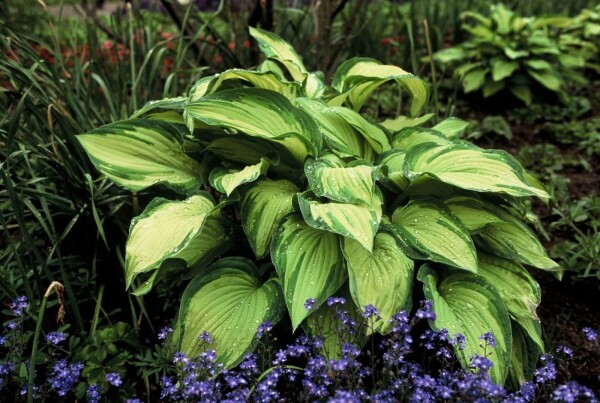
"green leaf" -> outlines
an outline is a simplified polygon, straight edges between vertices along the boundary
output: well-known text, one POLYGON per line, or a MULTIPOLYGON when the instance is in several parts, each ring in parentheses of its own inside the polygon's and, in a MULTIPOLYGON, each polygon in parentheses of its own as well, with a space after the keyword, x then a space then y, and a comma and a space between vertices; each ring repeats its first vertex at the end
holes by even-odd
POLYGON ((189 194, 199 189, 201 182, 199 175, 199 164, 185 154, 182 148, 182 128, 165 122, 142 119, 117 122, 103 126, 88 133, 76 136, 98 170, 116 183, 133 191, 138 191, 149 187, 155 184, 163 183, 174 190, 189 194))
POLYGON ((503 220, 483 201, 473 197, 463 196, 457 196, 444 200, 444 202, 449 209, 463 224, 469 231, 471 234, 476 233, 488 225, 499 222, 503 222, 503 220))
POLYGON ((187 97, 177 97, 175 98, 167 98, 160 100, 147 102, 143 107, 130 116, 129 120, 137 118, 142 115, 150 111, 158 108, 162 109, 173 110, 182 110, 185 102, 187 101, 187 97))
POLYGON ((367 330, 384 334, 390 329, 391 325, 390 321, 393 315, 403 309, 410 310, 412 296, 414 263, 399 248, 394 237, 380 231, 375 238, 372 253, 365 249, 356 241, 349 238, 344 238, 342 249, 345 256, 348 268, 350 292, 356 305, 364 311, 364 307, 370 304, 376 307, 380 313, 381 319, 375 323, 367 330))
POLYGON ((384 83, 390 80, 394 80, 400 85, 408 91, 412 98, 410 113, 413 117, 417 115, 427 102, 429 95, 429 90, 425 82, 416 76, 407 72, 396 66, 388 65, 384 65, 374 59, 366 58, 352 58, 342 63, 335 72, 333 77, 332 86, 342 94, 341 100, 347 99, 353 109, 358 111, 362 106, 371 93, 384 83))
POLYGON ((268 253, 272 238, 275 231, 283 217, 293 211, 293 197, 299 191, 298 187, 291 182, 286 180, 279 180, 273 181, 267 179, 256 182, 243 193, 240 209, 243 229, 258 260, 263 257, 268 253))
POLYGON ((527 73, 546 88, 552 91, 560 91, 563 83, 559 75, 553 69, 549 70, 537 70, 531 68, 527 69, 527 73))
POLYGON ((463 89, 465 93, 469 93, 475 91, 479 89, 483 86, 485 81, 485 77, 489 70, 484 68, 479 68, 472 70, 467 73, 462 77, 461 82, 462 80, 463 89))
POLYGON ((416 118, 412 118, 405 116, 399 116, 393 119, 387 119, 381 123, 381 127, 382 126, 392 132, 396 132, 404 128, 408 127, 412 127, 419 126, 424 123, 430 120, 434 116, 433 112, 416 118))
MULTIPOLYGON (((475 272, 477 271, 477 260, 475 248, 466 228, 462 224, 444 205, 433 200, 420 200, 416 199, 410 201, 406 206, 396 209, 392 216, 392 222, 397 231, 396 235, 407 245, 430 260, 450 265, 458 268, 475 272)), ((415 259, 421 257, 417 255, 415 259)))
POLYGON ((520 265, 512 261, 481 253, 478 256, 478 274, 485 278, 489 283, 493 285, 502 297, 509 312, 512 316, 520 318, 538 319, 536 309, 541 301, 541 293, 539 285, 529 273, 520 265))
POLYGON ((316 306, 320 305, 342 285, 346 279, 347 273, 344 266, 344 261, 340 246, 339 236, 330 232, 318 230, 307 225, 299 214, 294 214, 286 217, 275 234, 271 246, 271 257, 281 281, 284 292, 285 300, 292 323, 292 327, 294 331, 306 317, 309 312, 304 308, 305 301, 313 297, 316 301, 316 306))
POLYGON ((393 134, 392 143, 393 148, 396 149, 401 150, 407 153, 416 147, 423 144, 440 145, 450 144, 451 142, 449 139, 436 130, 416 127, 402 129, 398 132, 393 134))
POLYGON ((492 63, 492 77, 493 81, 500 81, 512 75, 514 71, 518 69, 519 63, 513 60, 499 59, 492 63))
POLYGON ((266 57, 274 59, 283 64, 288 70, 295 81, 302 82, 308 73, 300 57, 294 48, 277 35, 271 32, 256 28, 250 27, 250 35, 256 39, 262 52, 264 53, 266 57))
POLYGON ((374 202, 372 206, 368 205, 359 205, 337 202, 333 202, 323 203, 311 197, 311 192, 306 192, 298 196, 298 202, 303 216, 307 224, 314 228, 332 232, 343 236, 352 238, 356 240, 365 248, 370 251, 372 250, 374 237, 377 232, 382 215, 381 202, 374 202))
POLYGON ((360 133, 369 144, 377 153, 381 153, 390 149, 391 147, 388 139, 384 131, 379 127, 369 122, 358 113, 350 109, 343 107, 330 107, 330 110, 334 112, 340 116, 360 133))
POLYGON ((305 173, 310 185, 310 189, 318 196, 341 202, 370 205, 372 199, 378 168, 368 165, 360 165, 349 167, 340 166, 333 163, 329 160, 322 159, 318 160, 308 159, 305 165, 305 173))
POLYGON ((287 98, 275 92, 258 88, 240 88, 217 92, 203 97, 187 104, 185 108, 192 117, 208 124, 240 131, 250 136, 256 137, 274 142, 283 146, 292 154, 297 162, 302 163, 308 155, 316 156, 321 147, 322 138, 317 125, 307 114, 293 106, 287 98))
POLYGON ((342 349, 345 343, 351 343, 356 346, 362 347, 365 343, 366 339, 366 334, 363 330, 367 325, 358 308, 355 304, 345 284, 334 295, 334 297, 341 297, 347 302, 341 306, 337 304, 330 307, 326 304, 322 304, 312 309, 310 314, 303 323, 303 327, 306 333, 313 337, 320 337, 323 341, 323 345, 319 352, 328 360, 332 359, 339 360, 342 356, 342 349), (340 312, 347 312, 347 316, 355 322, 358 330, 354 335, 348 332, 340 331, 345 326, 340 318, 340 312))
POLYGON ((196 356, 207 348, 197 337, 203 332, 209 332, 214 341, 209 347, 217 352, 217 361, 223 364, 225 368, 231 368, 238 364, 246 353, 253 350, 257 342, 256 335, 258 326, 265 321, 276 323, 281 319, 284 310, 283 296, 278 278, 271 278, 264 283, 259 282, 260 272, 251 261, 243 258, 227 258, 219 261, 194 278, 187 287, 182 297, 176 330, 174 336, 179 350, 191 357, 196 356))
POLYGON ((489 78, 487 78, 483 88, 483 94, 484 98, 486 98, 492 96, 506 87, 506 82, 504 81, 495 82, 489 78))
POLYGON ((394 191, 399 192, 405 189, 409 185, 409 181, 404 174, 403 167, 406 153, 397 149, 393 149, 381 154, 378 164, 384 168, 378 179, 380 180, 383 185, 394 191))
POLYGON ((307 98, 298 98, 294 100, 295 104, 311 116, 321 129, 325 141, 333 151, 341 157, 356 157, 367 160, 372 160, 374 155, 374 150, 362 137, 357 131, 346 119, 329 107, 323 101, 307 98))
POLYGON ((323 93, 326 91, 327 87, 324 82, 324 76, 320 71, 315 73, 308 73, 303 83, 302 87, 304 91, 308 97, 315 98, 322 97, 323 93))
POLYGON ((496 223, 489 225, 477 234, 477 240, 487 251, 495 255, 533 266, 542 269, 552 271, 560 271, 560 267, 556 262, 549 258, 545 250, 533 232, 524 224, 515 219, 511 222, 496 223))
MULTIPOLYGON (((154 199, 139 216, 135 217, 132 221, 126 247, 126 260, 125 264, 126 286, 129 287, 135 277, 142 273, 157 269, 166 259, 179 257, 178 253, 184 250, 197 236, 201 236, 203 228, 209 215, 214 209, 214 205, 209 196, 201 195, 195 195, 183 201, 171 201, 161 198, 154 199)), ((190 259, 203 256, 199 250, 197 255, 183 255, 190 259)), ((191 264, 195 261, 187 261, 191 264)))
POLYGON ((466 143, 442 145, 434 147, 426 145, 420 146, 407 155, 404 168, 406 176, 411 180, 422 175, 431 175, 443 182, 465 189, 481 192, 498 192, 520 197, 534 195, 542 197, 549 197, 546 192, 530 185, 525 178, 523 168, 515 159, 504 151, 492 150, 487 151, 466 143))
POLYGON ((218 191, 224 193, 228 196, 239 186, 245 183, 253 182, 258 179, 261 175, 265 175, 269 166, 269 160, 266 158, 262 158, 258 164, 248 166, 242 169, 230 169, 219 167, 212 170, 209 177, 209 181, 212 187, 218 191))
POLYGON ((516 322, 512 321, 512 336, 513 342, 512 347, 511 360, 508 372, 507 383, 515 389, 520 388, 524 383, 532 380, 537 364, 539 358, 542 352, 538 345, 532 341, 516 322))
POLYGON ((454 139, 460 137, 463 133, 466 128, 470 125, 470 123, 461 119, 454 117, 449 118, 445 119, 437 124, 431 128, 443 134, 446 138, 450 139, 454 139))
POLYGON ((212 216, 208 216, 200 233, 194 237, 181 249, 162 262, 156 270, 152 270, 150 276, 141 283, 132 293, 137 296, 143 295, 151 291, 155 284, 169 274, 178 273, 180 278, 185 279, 191 278, 215 260, 218 256, 226 251, 230 245, 228 236, 225 230, 218 220, 212 216))
POLYGON ((532 101, 532 95, 531 91, 529 87, 525 85, 512 85, 508 88, 513 94, 527 105, 530 105, 532 101))
POLYGON ((249 84, 256 88, 260 88, 280 93, 289 99, 295 98, 300 90, 299 84, 294 82, 281 81, 276 74, 271 72, 260 72, 252 70, 230 69, 215 76, 213 80, 209 84, 205 94, 215 93, 220 88, 223 83, 229 80, 240 80, 249 84))
POLYGON ((492 333, 496 340, 496 347, 487 358, 491 360, 493 365, 489 373, 493 382, 501 385, 506 378, 511 357, 512 349, 512 335, 510 319, 506 308, 496 289, 482 277, 475 274, 460 270, 450 270, 447 274, 441 275, 434 270, 426 263, 419 270, 417 279, 423 283, 426 298, 432 301, 436 319, 430 324, 434 330, 447 329, 452 337, 459 333, 465 336, 466 342, 464 350, 455 347, 455 352, 459 361, 464 368, 468 368, 471 358, 475 355, 484 356, 491 351, 489 346, 485 351, 479 337, 488 332, 492 333))

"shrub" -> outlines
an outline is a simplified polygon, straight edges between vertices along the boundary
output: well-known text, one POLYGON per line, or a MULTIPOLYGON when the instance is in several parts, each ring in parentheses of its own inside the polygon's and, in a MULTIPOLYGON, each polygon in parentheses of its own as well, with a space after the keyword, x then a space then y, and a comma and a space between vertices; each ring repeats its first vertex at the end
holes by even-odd
POLYGON ((262 321, 278 322, 288 313, 294 331, 301 325, 309 335, 324 333, 324 348, 330 358, 339 358, 343 352, 332 336, 335 311, 325 302, 331 297, 346 297, 350 313, 369 304, 378 308, 383 321, 355 337, 360 345, 370 333, 389 333, 389 321, 398 310, 410 308, 416 279, 422 283, 426 297, 434 302, 436 318, 431 327, 466 335, 465 349, 456 351, 461 364, 467 368, 471 356, 484 354, 478 337, 492 331, 498 339, 490 377, 499 384, 509 377, 518 384, 531 377, 536 358, 543 349, 536 309, 540 301, 540 288, 522 264, 560 273, 560 268, 548 256, 532 231, 523 222, 522 198, 530 196, 549 197, 544 189, 513 157, 501 151, 487 151, 457 138, 466 125, 458 119, 448 119, 429 129, 414 127, 421 120, 402 116, 380 123, 367 121, 359 112, 373 90, 386 81, 396 82, 411 95, 410 114, 416 117, 426 103, 429 91, 423 81, 397 67, 382 65, 373 59, 355 58, 340 64, 329 86, 319 73, 309 73, 293 48, 274 35, 254 28, 251 32, 268 58, 257 70, 232 70, 199 80, 186 96, 151 102, 127 120, 112 123, 77 137, 98 169, 115 182, 133 191, 150 188, 171 198, 156 197, 131 224, 126 250, 125 269, 126 283, 137 295, 148 293, 157 282, 180 276, 191 280, 181 299, 180 309, 172 338, 178 350, 192 356, 199 352, 198 335, 206 331, 212 334, 219 361, 227 368, 234 366, 257 344, 257 328, 262 321), (308 299, 314 309, 304 309, 308 299))
POLYGON ((462 28, 467 34, 467 39, 458 45, 438 52, 434 55, 434 59, 443 66, 449 66, 460 80, 465 93, 482 91, 484 97, 489 97, 503 90, 508 90, 516 97, 528 105, 532 102, 533 95, 540 86, 559 95, 565 103, 568 99, 565 89, 567 82, 585 83, 585 78, 577 71, 585 66, 586 59, 594 52, 595 46, 589 41, 561 31, 561 28, 571 25, 571 19, 564 17, 520 17, 501 4, 490 6, 490 17, 473 12, 462 13, 463 23, 462 28))

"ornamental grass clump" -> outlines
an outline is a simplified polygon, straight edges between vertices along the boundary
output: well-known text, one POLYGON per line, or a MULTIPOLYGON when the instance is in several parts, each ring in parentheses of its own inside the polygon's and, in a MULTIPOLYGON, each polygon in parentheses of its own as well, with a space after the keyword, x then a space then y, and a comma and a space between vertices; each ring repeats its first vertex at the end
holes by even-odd
POLYGON ((258 343, 257 330, 259 323, 289 320, 293 331, 302 328, 310 338, 320 333, 326 361, 345 358, 343 344, 334 341, 336 306, 329 298, 346 298, 348 323, 362 324, 346 340, 360 347, 371 334, 390 334, 395 326, 389 321, 401 310, 410 311, 414 287, 421 287, 432 302, 437 319, 429 321, 433 330, 448 329, 449 338, 465 335, 464 349, 453 348, 462 367, 469 368, 473 355, 485 356, 478 336, 492 331, 496 342, 489 375, 494 382, 520 385, 532 378, 536 359, 544 350, 536 308, 540 302, 540 288, 524 266, 561 273, 526 223, 524 199, 533 196, 548 200, 545 188, 511 156, 503 151, 485 150, 459 139, 466 122, 451 117, 430 128, 419 127, 432 115, 419 116, 428 100, 428 86, 419 78, 395 66, 383 65, 373 59, 355 58, 341 63, 328 84, 320 72, 308 72, 293 48, 271 32, 250 29, 267 59, 255 70, 231 70, 199 80, 186 95, 148 103, 128 119, 109 124, 77 137, 100 172, 131 191, 157 195, 131 223, 126 249, 125 268, 126 285, 137 295, 148 294, 158 282, 177 278, 190 279, 181 301, 171 340, 175 348, 191 357, 199 354, 198 335, 205 330, 211 334, 217 361, 227 369, 235 367, 258 343), (386 82, 397 83, 409 97, 408 114, 381 122, 369 121, 359 113, 372 93, 386 82), (356 308, 375 306, 381 319, 368 327, 356 308))

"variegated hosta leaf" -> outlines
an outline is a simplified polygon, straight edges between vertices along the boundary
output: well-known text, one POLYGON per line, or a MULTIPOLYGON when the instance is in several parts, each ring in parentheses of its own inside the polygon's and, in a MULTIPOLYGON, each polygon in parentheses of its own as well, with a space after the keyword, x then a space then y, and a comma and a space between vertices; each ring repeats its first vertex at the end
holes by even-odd
POLYGON ((320 72, 310 72, 306 77, 302 85, 304 92, 308 97, 312 98, 316 98, 321 97, 327 88, 324 81, 324 75, 320 72))
POLYGON ((318 125, 322 132, 325 141, 334 152, 341 157, 356 157, 370 161, 373 160, 375 152, 371 146, 367 143, 351 124, 320 100, 305 98, 298 98, 294 100, 295 104, 311 116, 318 125))
POLYGON ((227 258, 219 261, 194 278, 189 284, 183 294, 174 336, 178 349, 193 358, 207 348, 197 337, 204 332, 209 332, 214 341, 209 347, 217 352, 217 361, 230 368, 238 364, 246 353, 253 350, 257 342, 256 334, 258 326, 265 321, 276 323, 280 320, 285 309, 282 293, 278 278, 272 278, 263 283, 258 279, 263 275, 250 260, 242 258, 227 258))
POLYGON ((485 278, 489 283, 493 285, 502 297, 509 312, 512 316, 521 318, 538 319, 536 309, 541 301, 541 293, 539 285, 529 273, 519 264, 512 261, 481 253, 478 256, 478 274, 485 278))
POLYGON ((411 106, 410 110, 411 116, 416 116, 426 103, 429 95, 429 91, 426 83, 416 76, 407 72, 396 66, 388 65, 384 65, 374 59, 366 58, 353 58, 341 64, 337 69, 333 78, 332 86, 342 94, 335 102, 338 106, 342 102, 347 99, 354 110, 359 110, 371 93, 384 83, 393 79, 408 91, 412 98, 411 106))
POLYGON ((412 127, 419 126, 424 123, 430 120, 434 115, 433 113, 429 113, 417 118, 412 118, 405 116, 401 115, 393 119, 387 119, 380 124, 391 132, 395 132, 408 127, 412 127))
POLYGON ((183 133, 180 127, 164 122, 142 119, 135 119, 105 125, 86 134, 76 136, 98 170, 116 183, 133 191, 138 191, 159 183, 163 183, 179 192, 190 193, 199 189, 201 182, 199 175, 199 165, 196 161, 185 154, 182 148, 183 133))
POLYGON ((379 310, 381 317, 368 331, 386 333, 391 326, 390 321, 393 315, 403 309, 410 310, 412 296, 414 262, 405 255, 398 246, 394 237, 380 231, 375 238, 372 253, 363 248, 358 242, 349 238, 343 238, 342 249, 345 256, 348 269, 350 291, 355 302, 363 311, 366 305, 373 305, 379 310))
POLYGON ((410 201, 406 206, 396 209, 392 216, 392 221, 396 230, 396 234, 407 245, 430 260, 442 263, 473 272, 477 272, 477 260, 475 248, 467 230, 457 218, 451 214, 443 204, 430 200, 415 199, 410 201))
POLYGON ((303 216, 307 224, 314 228, 332 232, 355 239, 365 248, 370 251, 372 250, 374 237, 378 230, 382 214, 380 202, 373 203, 373 206, 352 204, 336 202, 321 202, 311 197, 311 192, 306 192, 298 196, 298 202, 303 216))
POLYGON ((261 50, 267 58, 272 58, 283 64, 288 70, 295 81, 302 82, 308 73, 300 57, 291 45, 284 41, 282 38, 275 34, 261 29, 250 27, 250 35, 254 37, 257 41, 261 50))
POLYGON ((404 176, 403 166, 406 154, 405 152, 396 149, 392 149, 380 155, 378 165, 384 167, 384 168, 378 178, 383 185, 396 192, 400 192, 408 186, 409 180, 404 176))
POLYGON ((451 141, 435 130, 431 129, 426 129, 415 127, 403 129, 393 134, 392 142, 392 146, 407 153, 416 147, 423 144, 432 144, 430 146, 451 144, 451 141))
POLYGON ((315 299, 316 306, 320 305, 340 287, 346 279, 347 275, 341 250, 339 236, 330 232, 312 228, 305 223, 301 216, 296 214, 287 216, 282 223, 275 234, 271 246, 271 258, 281 281, 284 292, 285 300, 291 318, 293 331, 297 328, 309 313, 303 304, 309 299, 315 299))
POLYGON ((444 200, 444 202, 448 208, 464 225, 468 229, 471 234, 476 233, 483 229, 487 225, 504 221, 496 214, 495 209, 494 209, 481 200, 474 197, 462 196, 455 196, 444 200))
POLYGON ((460 137, 463 133, 466 128, 470 125, 470 123, 460 119, 454 117, 450 117, 435 125, 431 128, 441 133, 446 137, 450 139, 454 139, 460 137))
POLYGON ((370 205, 373 195, 378 168, 367 165, 358 165, 350 167, 340 166, 340 164, 335 164, 328 160, 320 160, 309 159, 305 164, 305 173, 310 185, 310 189, 319 197, 326 197, 332 200, 341 202, 370 205))
POLYGON ((162 262, 140 286, 136 287, 132 294, 139 296, 147 293, 151 291, 155 284, 168 274, 178 272, 180 278, 189 279, 208 265, 213 262, 215 258, 227 250, 229 246, 229 239, 225 230, 218 220, 212 216, 208 216, 200 233, 193 237, 186 246, 162 262))
MULTIPOLYGON (((126 247, 126 260, 125 264, 126 280, 126 286, 129 287, 136 276, 158 268, 166 259, 179 257, 193 259, 187 262, 191 264, 202 257, 200 249, 195 257, 193 253, 188 253, 178 256, 196 237, 201 235, 209 214, 214 210, 214 204, 208 195, 195 195, 183 201, 171 201, 161 198, 154 199, 139 216, 135 217, 132 221, 126 247)), ((209 249, 203 252, 208 253, 209 249)))
POLYGON ((348 123, 354 127, 363 137, 366 140, 376 153, 381 153, 390 149, 391 147, 388 139, 384 131, 379 127, 369 122, 359 114, 359 113, 344 107, 332 106, 328 109, 339 115, 348 123))
POLYGON ((307 334, 313 337, 320 337, 323 341, 323 345, 319 352, 328 360, 332 359, 339 360, 342 356, 342 349, 345 343, 351 343, 356 346, 361 347, 366 343, 366 332, 362 331, 368 325, 360 312, 359 308, 355 304, 345 284, 334 295, 335 298, 343 298, 346 304, 337 304, 330 306, 323 304, 312 309, 310 314, 303 323, 303 328, 307 334), (355 334, 339 330, 345 328, 341 321, 344 313, 356 323, 356 330, 355 334))
POLYGON ((187 97, 177 97, 173 98, 166 98, 161 100, 151 101, 147 102, 143 107, 132 114, 129 119, 134 119, 152 110, 157 109, 178 110, 182 110, 185 102, 187 101, 187 97))
POLYGON ((202 97, 207 94, 208 89, 210 84, 217 75, 211 75, 213 76, 204 77, 197 81, 191 88, 189 92, 189 96, 188 97, 189 101, 193 101, 202 97))
MULTIPOLYGON (((289 99, 293 99, 299 91, 300 87, 298 83, 285 81, 280 80, 276 74, 271 72, 260 72, 251 70, 231 69, 216 75, 209 84, 205 95, 218 91, 222 84, 229 80, 241 80, 249 83, 254 87, 273 91, 281 94, 289 99)), ((199 98, 191 98, 190 101, 195 100, 199 98)))
POLYGON ((426 298, 432 301, 436 319, 430 323, 433 329, 438 330, 447 329, 452 337, 459 333, 465 336, 466 342, 464 350, 456 348, 455 352, 462 366, 466 368, 470 365, 470 359, 475 355, 484 356, 488 353, 492 353, 487 358, 491 360, 493 365, 489 373, 493 381, 498 384, 502 384, 507 376, 512 350, 512 335, 510 319, 505 305, 495 288, 481 276, 461 270, 451 270, 443 275, 438 273, 426 263, 419 270, 417 279, 423 283, 426 298), (483 342, 479 339, 484 333, 492 332, 496 340, 496 347, 483 349, 483 342))
POLYGON ((408 178, 412 179, 424 175, 431 175, 446 183, 465 189, 481 192, 499 192, 518 197, 536 195, 542 197, 549 197, 546 192, 532 186, 526 181, 523 169, 517 161, 504 151, 492 150, 487 151, 471 145, 462 143, 436 146, 424 145, 415 148, 407 157, 405 164, 405 172, 408 178))
POLYGON ((291 182, 286 180, 280 180, 272 181, 267 179, 258 181, 245 191, 241 203, 241 218, 244 231, 255 254, 258 260, 268 253, 273 235, 282 218, 293 211, 293 197, 299 190, 297 186, 291 182))
POLYGON ((541 269, 560 272, 561 268, 556 262, 549 258, 544 248, 537 238, 535 234, 524 224, 515 220, 511 223, 506 222, 496 223, 487 226, 476 235, 479 243, 489 252, 495 255, 533 266, 541 269))
POLYGON ((537 366, 538 360, 543 350, 523 331, 518 323, 511 321, 512 327, 512 336, 513 340, 512 349, 511 360, 508 372, 507 383, 516 390, 520 388, 525 382, 529 382, 533 378, 534 372, 537 366))
POLYGON ((289 100, 282 95, 272 91, 258 88, 240 88, 236 89, 225 90, 208 95, 187 104, 185 108, 192 117, 211 125, 223 127, 240 131, 248 135, 271 141, 283 145, 293 156, 297 162, 303 163, 308 154, 316 156, 321 147, 322 137, 315 122, 304 112, 292 106, 289 100))
POLYGON ((248 166, 242 169, 230 169, 218 167, 212 170, 210 174, 209 179, 211 186, 219 192, 224 193, 228 196, 239 186, 245 183, 253 182, 258 179, 261 175, 265 175, 269 166, 269 160, 266 158, 261 158, 260 162, 256 164, 248 166))

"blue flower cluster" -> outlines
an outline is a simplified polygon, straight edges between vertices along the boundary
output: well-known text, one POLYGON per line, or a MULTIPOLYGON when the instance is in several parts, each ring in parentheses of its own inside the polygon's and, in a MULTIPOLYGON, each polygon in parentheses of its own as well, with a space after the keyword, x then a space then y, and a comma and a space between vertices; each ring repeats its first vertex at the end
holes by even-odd
MULTIPOLYGON (((263 351, 259 360, 256 354, 248 354, 237 369, 225 370, 216 363, 214 351, 208 349, 193 359, 180 352, 173 356, 174 374, 162 377, 162 399, 173 401, 247 401, 264 402, 297 401, 360 402, 426 401, 431 402, 469 401, 517 403, 539 401, 544 399, 570 402, 581 401, 598 402, 590 389, 573 382, 549 388, 557 379, 557 370, 560 360, 572 358, 573 351, 563 346, 556 350, 557 358, 547 354, 542 357, 542 365, 535 373, 534 382, 526 383, 519 391, 512 393, 492 381, 489 372, 493 365, 490 359, 497 342, 493 334, 485 333, 480 338, 485 356, 474 356, 468 369, 457 368, 453 348, 464 349, 466 338, 460 334, 451 336, 447 330, 438 331, 426 330, 414 338, 420 342, 417 347, 413 338, 418 321, 435 319, 431 302, 424 301, 412 319, 404 310, 391 319, 391 332, 378 343, 378 350, 363 354, 357 344, 348 341, 348 334, 357 333, 359 325, 344 308, 346 301, 342 298, 330 298, 325 304, 335 310, 339 328, 339 356, 326 349, 332 347, 321 337, 300 336, 295 342, 270 353, 263 351), (429 365, 431 361, 423 361, 415 352, 416 347, 428 354, 430 358, 437 359, 438 365, 429 365), (425 366, 418 362, 429 362, 425 366)), ((373 321, 381 320, 378 310, 372 306, 365 306, 363 318, 373 321)), ((269 321, 258 327, 258 338, 268 338, 273 326, 269 321)), ((310 300, 305 303, 306 310, 314 309, 314 301, 310 300)), ((210 339, 204 332, 200 340, 210 339)))

